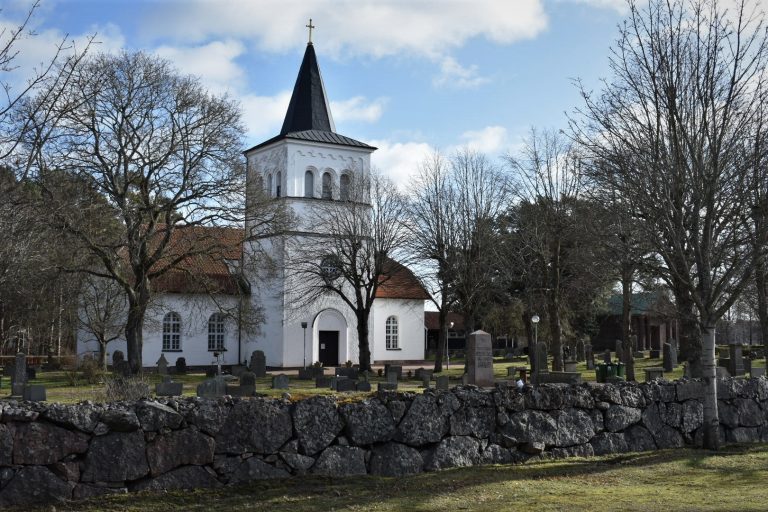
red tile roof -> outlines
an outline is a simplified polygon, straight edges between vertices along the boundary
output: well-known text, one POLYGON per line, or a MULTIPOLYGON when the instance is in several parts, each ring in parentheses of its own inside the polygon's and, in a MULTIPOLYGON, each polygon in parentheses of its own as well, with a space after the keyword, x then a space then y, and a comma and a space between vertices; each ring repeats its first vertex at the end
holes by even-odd
POLYGON ((394 260, 388 260, 391 266, 387 272, 391 276, 378 287, 375 298, 402 299, 407 299, 428 300, 430 297, 428 293, 410 270, 406 267, 394 260))

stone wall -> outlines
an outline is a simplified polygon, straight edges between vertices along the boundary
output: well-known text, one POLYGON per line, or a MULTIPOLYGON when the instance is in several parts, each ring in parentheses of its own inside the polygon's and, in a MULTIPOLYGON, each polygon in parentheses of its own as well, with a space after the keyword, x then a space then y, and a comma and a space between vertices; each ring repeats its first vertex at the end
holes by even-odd
MULTIPOLYGON (((541 458, 591 455, 700 445, 703 414, 701 381, 682 381, 677 383, 548 385, 518 391, 512 387, 487 390, 465 387, 442 392, 426 391, 422 394, 382 393, 358 402, 337 402, 333 397, 319 396, 297 402, 271 399, 188 399, 100 405, 88 403, 69 405, 0 401, 0 506, 85 498, 103 494, 147 490, 221 486, 254 480, 309 474, 350 477, 367 474, 397 476, 477 464, 518 463, 541 458)), ((768 442, 768 379, 726 379, 719 383, 721 434, 725 442, 768 442)))

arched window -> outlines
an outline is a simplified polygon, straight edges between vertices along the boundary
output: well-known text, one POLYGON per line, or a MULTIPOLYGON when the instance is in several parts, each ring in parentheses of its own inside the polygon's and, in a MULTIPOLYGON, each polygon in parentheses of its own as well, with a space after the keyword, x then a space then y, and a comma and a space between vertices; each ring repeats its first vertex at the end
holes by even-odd
POLYGON ((398 320, 396 316, 389 316, 386 321, 386 350, 394 350, 399 348, 398 324, 398 320))
POLYGON ((347 201, 350 199, 349 194, 350 180, 350 176, 347 174, 342 174, 340 178, 340 199, 343 201, 347 201))
POLYGON ((304 196, 308 198, 314 197, 314 174, 310 169, 305 172, 304 196))
POLYGON ((162 348, 163 351, 180 351, 181 329, 181 320, 179 314, 175 312, 169 312, 164 316, 163 323, 162 348))
POLYGON ((322 177, 322 199, 332 199, 332 177, 330 172, 325 172, 322 177))
POLYGON ((208 322, 208 351, 222 351, 226 348, 224 347, 225 331, 225 319, 223 314, 217 312, 211 315, 208 322))
POLYGON ((267 191, 270 196, 272 195, 272 182, 273 182, 271 173, 270 175, 269 173, 267 176, 267 191))
POLYGON ((276 175, 276 197, 281 197, 281 193, 282 177, 281 172, 278 171, 276 175))

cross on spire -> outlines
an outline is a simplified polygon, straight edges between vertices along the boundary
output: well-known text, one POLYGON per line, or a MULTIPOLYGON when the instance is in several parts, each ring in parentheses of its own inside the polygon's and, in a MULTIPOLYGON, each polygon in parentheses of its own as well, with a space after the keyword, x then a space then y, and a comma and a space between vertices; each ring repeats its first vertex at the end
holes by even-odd
POLYGON ((310 17, 309 22, 309 24, 304 26, 309 29, 309 35, 308 44, 312 44, 312 29, 317 28, 312 24, 312 20, 310 17))

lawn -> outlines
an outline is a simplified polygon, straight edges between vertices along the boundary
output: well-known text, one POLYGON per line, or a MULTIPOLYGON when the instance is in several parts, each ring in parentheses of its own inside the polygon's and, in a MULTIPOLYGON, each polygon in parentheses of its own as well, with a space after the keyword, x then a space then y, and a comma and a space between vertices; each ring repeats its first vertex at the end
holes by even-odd
MULTIPOLYGON (((495 511, 534 510, 540 511, 561 510, 678 511, 765 510, 768 494, 765 483, 768 478, 768 445, 729 446, 717 453, 700 450, 686 449, 529 463, 524 465, 463 468, 400 478, 358 477, 345 480, 313 477, 266 481, 214 490, 179 491, 157 494, 144 493, 115 496, 75 504, 57 505, 56 510, 145 512, 258 510, 298 512, 335 510, 356 511, 442 511, 454 510, 495 511)), ((36 510, 54 510, 48 507, 36 510)))
MULTIPOLYGON (((65 371, 38 372, 38 378, 31 381, 32 384, 41 384, 46 385, 48 400, 65 403, 70 403, 86 400, 99 402, 104 401, 104 386, 100 384, 91 385, 82 383, 71 387, 65 371)), ((288 372, 291 376, 289 392, 294 400, 314 395, 334 393, 330 390, 315 388, 314 381, 296 379, 295 372, 288 372)), ((507 380, 507 366, 528 367, 527 358, 517 358, 510 361, 498 357, 494 361, 494 373, 497 380, 507 380)), ((196 395, 196 386, 206 378, 203 373, 192 373, 184 375, 173 375, 174 380, 183 383, 184 395, 192 396, 196 395)), ((635 359, 636 377, 640 381, 644 380, 643 367, 662 367, 662 359, 651 359, 647 358, 635 359)), ((268 396, 281 397, 285 390, 271 390, 271 375, 257 380, 257 392, 268 396)), ((459 384, 464 368, 464 360, 451 360, 450 368, 444 371, 452 380, 451 385, 459 384)), ((407 370, 404 370, 404 378, 399 385, 399 390, 404 391, 419 392, 423 390, 421 381, 407 376, 407 370)), ((585 381, 595 381, 595 372, 586 370, 586 363, 579 363, 577 368, 585 381)), ((682 377, 683 371, 681 364, 673 372, 665 373, 666 379, 673 380, 682 377)), ((376 384, 387 379, 377 376, 378 366, 374 366, 374 374, 371 378, 373 392, 376 390, 376 384)), ((146 377, 154 391, 154 384, 162 381, 159 375, 148 373, 146 377)), ((755 366, 765 366, 765 359, 752 361, 755 366)), ((7 391, 9 386, 7 376, 3 381, 3 389, 7 391)), ((368 393, 347 393, 352 397, 365 395, 368 393)), ((326 374, 332 374, 334 369, 327 369, 326 374)), ((431 365, 425 363, 424 368, 431 368, 431 365)), ((281 372, 269 372, 275 376, 281 372)))

